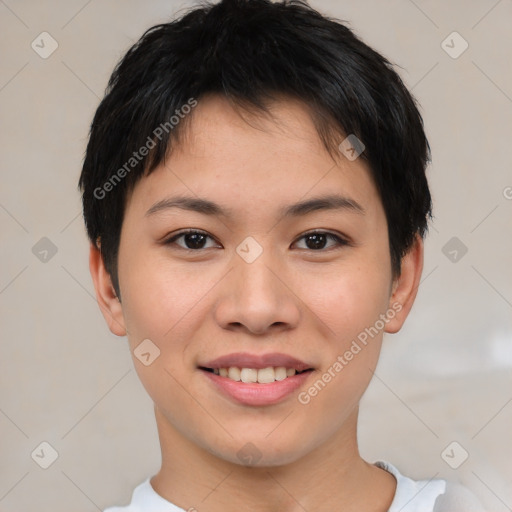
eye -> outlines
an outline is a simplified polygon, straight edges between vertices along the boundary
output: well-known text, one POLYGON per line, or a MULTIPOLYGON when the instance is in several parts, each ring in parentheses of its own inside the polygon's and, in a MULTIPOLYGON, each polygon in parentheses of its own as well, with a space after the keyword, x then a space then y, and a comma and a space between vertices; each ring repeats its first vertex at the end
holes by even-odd
POLYGON ((213 238, 206 233, 201 231, 195 230, 190 229, 179 233, 174 235, 163 243, 166 245, 170 245, 174 243, 182 237, 185 245, 176 244, 181 248, 185 250, 195 251, 211 247, 205 247, 205 241, 209 238, 213 240, 213 238))
MULTIPOLYGON (((318 251, 324 249, 325 249, 326 241, 330 239, 334 241, 334 247, 338 246, 342 246, 349 245, 349 242, 339 236, 332 233, 321 231, 312 231, 301 236, 298 240, 305 240, 306 245, 305 249, 308 250, 318 251)), ((333 249, 333 246, 329 247, 333 249)))
MULTIPOLYGON (((177 244, 181 248, 185 250, 194 251, 210 248, 215 246, 208 247, 205 244, 208 239, 214 239, 205 232, 197 230, 189 229, 175 234, 162 243, 165 245, 177 244), (183 245, 176 242, 183 238, 183 245)), ((328 249, 338 246, 350 245, 348 241, 335 234, 323 231, 312 231, 301 236, 298 240, 305 240, 306 245, 305 250, 311 250, 318 252, 325 249, 327 241, 330 240, 334 242, 328 249)))

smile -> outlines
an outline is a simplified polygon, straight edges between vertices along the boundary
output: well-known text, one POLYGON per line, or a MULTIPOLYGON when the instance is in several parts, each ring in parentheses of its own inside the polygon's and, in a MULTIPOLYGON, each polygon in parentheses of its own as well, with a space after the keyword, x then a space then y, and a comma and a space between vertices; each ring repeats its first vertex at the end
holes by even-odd
POLYGON ((297 370, 284 367, 268 367, 259 369, 234 367, 213 369, 199 366, 200 373, 205 376, 212 390, 238 405, 251 406, 268 406, 276 404, 290 397, 303 386, 313 373, 313 369, 308 369, 297 372, 297 370))
POLYGON ((273 367, 270 366, 262 369, 233 367, 225 368, 205 368, 201 367, 201 369, 229 379, 236 382, 267 384, 277 381, 282 381, 297 374, 312 371, 312 369, 307 369, 302 371, 298 371, 294 368, 287 368, 283 366, 273 367))

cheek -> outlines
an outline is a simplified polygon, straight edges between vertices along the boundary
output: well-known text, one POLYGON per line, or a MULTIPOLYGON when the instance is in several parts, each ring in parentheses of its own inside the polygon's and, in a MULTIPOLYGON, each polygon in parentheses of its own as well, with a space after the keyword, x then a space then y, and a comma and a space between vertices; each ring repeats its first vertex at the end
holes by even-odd
POLYGON ((135 253, 125 260, 124 268, 129 269, 125 272, 120 271, 120 277, 123 287, 123 311, 129 331, 134 339, 142 337, 153 339, 158 343, 167 345, 186 324, 188 318, 194 315, 195 309, 212 285, 207 277, 198 278, 199 273, 187 271, 186 267, 174 264, 170 266, 168 258, 157 255, 149 258, 141 252, 139 257, 135 253))
MULTIPOLYGON (((338 269, 316 281, 317 285, 308 287, 308 306, 318 320, 317 329, 322 329, 326 337, 323 346, 322 366, 318 377, 326 383, 326 392, 318 393, 324 397, 316 402, 320 408, 327 404, 337 403, 340 407, 332 409, 332 414, 340 414, 356 404, 369 383, 378 361, 382 340, 383 323, 380 316, 386 313, 388 307, 390 274, 385 262, 380 261, 373 257, 366 260, 359 258, 357 263, 338 269)), ((322 389, 322 382, 316 387, 322 389)))
POLYGON ((302 295, 307 298, 307 304, 319 320, 325 330, 327 338, 333 340, 333 344, 341 349, 347 342, 357 337, 361 331, 374 325, 380 314, 385 312, 388 304, 389 296, 389 274, 377 265, 361 264, 349 267, 340 267, 318 279, 308 281, 308 287, 305 281, 302 286, 302 295), (310 285, 313 281, 317 285, 310 285))
POLYGON ((190 356, 187 352, 187 347, 192 340, 190 334, 191 324, 201 305, 201 299, 212 285, 202 279, 193 278, 182 271, 174 269, 162 258, 139 257, 134 253, 125 262, 125 268, 130 270, 122 275, 123 291, 123 312, 128 330, 128 336, 134 367, 143 386, 150 397, 159 407, 170 402, 168 397, 172 397, 172 406, 167 413, 175 424, 186 423, 188 416, 183 414, 190 407, 190 395, 183 389, 189 378, 187 364, 190 365, 190 356))
MULTIPOLYGON (((188 381, 192 368, 191 358, 193 354, 189 349, 194 344, 194 335, 198 327, 198 320, 207 317, 209 306, 208 297, 215 285, 222 277, 223 273, 212 275, 194 270, 190 266, 175 264, 171 265, 165 255, 155 255, 150 258, 140 250, 140 258, 135 251, 125 261, 125 269, 131 269, 123 274, 123 312, 128 330, 128 337, 135 367, 141 381, 149 394, 156 403, 165 401, 172 389, 172 394, 179 402, 183 383, 188 381), (141 342, 148 339, 157 346, 155 351, 158 355, 149 366, 145 366, 137 357, 140 352, 141 342)), ((184 398, 183 408, 187 405, 184 398)))

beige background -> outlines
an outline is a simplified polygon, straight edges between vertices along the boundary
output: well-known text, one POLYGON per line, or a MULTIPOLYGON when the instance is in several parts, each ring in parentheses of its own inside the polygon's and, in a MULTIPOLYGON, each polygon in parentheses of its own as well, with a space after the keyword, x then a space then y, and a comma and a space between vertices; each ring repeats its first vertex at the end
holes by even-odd
MULTIPOLYGON (((116 0, 27 1, 0 0, 0 42, 2 61, 0 72, 1 187, 0 192, 0 508, 1 512, 93 511, 128 502, 134 487, 159 469, 160 455, 151 402, 136 377, 125 338, 111 336, 97 306, 88 269, 87 245, 77 184, 90 122, 115 63, 148 26, 164 21, 192 2, 116 0), (59 43, 56 51, 44 60, 30 45, 45 30, 59 43), (43 236, 51 240, 58 252, 43 263, 31 250, 43 236), (34 461, 49 461, 50 449, 41 442, 46 441, 58 452, 58 459, 45 470, 34 461)), ((370 460, 387 459, 413 478, 447 477, 467 484, 493 512, 512 509, 512 187, 512 1, 412 0, 355 1, 312 0, 310 4, 327 14, 346 20, 364 40, 400 66, 399 72, 420 103, 434 158, 428 172, 434 198, 435 220, 427 241, 424 276, 417 302, 403 331, 386 339, 382 359, 362 405, 360 429, 361 451, 370 460), (447 54, 441 43, 455 30, 470 44, 456 60, 447 54), (440 454, 453 440, 461 444, 450 454, 455 461, 466 450, 470 457, 457 469, 450 468, 440 454), (469 251, 454 263, 441 250, 455 236, 469 251)), ((447 39, 453 53, 463 41, 447 39)))

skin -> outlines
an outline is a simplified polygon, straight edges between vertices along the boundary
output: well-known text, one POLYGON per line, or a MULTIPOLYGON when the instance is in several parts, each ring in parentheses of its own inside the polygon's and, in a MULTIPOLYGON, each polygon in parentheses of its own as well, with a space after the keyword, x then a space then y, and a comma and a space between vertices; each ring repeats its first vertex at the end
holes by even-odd
POLYGON ((248 510, 262 512, 328 511, 332 510, 386 512, 395 495, 396 481, 392 475, 362 459, 358 450, 356 432, 359 402, 370 381, 379 357, 383 332, 379 332, 307 405, 297 401, 298 392, 308 389, 348 349, 356 336, 397 303, 402 309, 385 325, 384 332, 395 333, 401 328, 414 302, 423 266, 423 243, 419 237, 402 262, 401 276, 393 280, 385 213, 364 159, 331 158, 323 146, 305 107, 293 100, 281 100, 272 107, 277 121, 252 115, 248 123, 223 98, 202 98, 193 114, 186 136, 163 165, 139 181, 128 200, 121 235, 118 266, 122 303, 117 298, 98 250, 91 244, 90 267, 99 305, 113 334, 127 336, 138 376, 153 400, 162 453, 162 468, 150 481, 157 494, 186 510, 193 506, 200 512, 248 510), (196 365, 225 354, 242 351, 257 354, 283 351, 315 367, 304 386, 276 405, 266 406, 240 405, 219 393, 196 365), (303 216, 278 219, 279 207, 335 191, 357 202, 364 208, 364 214, 348 209, 315 211, 303 216), (233 210, 233 218, 216 217, 175 208, 147 216, 146 212, 156 201, 178 194, 200 196, 233 210), (184 247, 197 247, 185 236, 166 246, 163 241, 187 227, 207 232, 203 248, 186 251, 184 247), (147 367, 132 354, 143 339, 150 339, 160 350, 160 355, 147 367), (237 246, 250 235, 264 250, 250 265, 236 253, 237 246), (303 234, 319 229, 348 239, 349 245, 339 245, 328 236, 318 250, 303 234), (262 455, 256 465, 244 464, 236 453, 250 441, 262 455))

